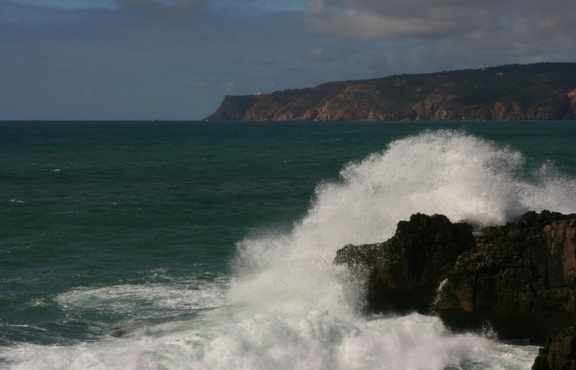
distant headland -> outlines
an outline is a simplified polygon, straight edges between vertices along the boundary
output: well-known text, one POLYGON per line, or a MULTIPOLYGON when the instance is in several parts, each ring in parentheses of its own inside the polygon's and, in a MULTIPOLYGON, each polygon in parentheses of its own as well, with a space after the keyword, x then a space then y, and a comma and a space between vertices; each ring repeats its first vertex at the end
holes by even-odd
POLYGON ((211 121, 354 121, 358 120, 379 121, 428 121, 451 120, 486 121, 497 120, 576 120, 576 63, 537 63, 525 65, 508 65, 477 69, 460 70, 423 74, 404 74, 366 80, 328 82, 312 88, 286 90, 240 96, 226 96, 218 109, 204 120, 211 121))

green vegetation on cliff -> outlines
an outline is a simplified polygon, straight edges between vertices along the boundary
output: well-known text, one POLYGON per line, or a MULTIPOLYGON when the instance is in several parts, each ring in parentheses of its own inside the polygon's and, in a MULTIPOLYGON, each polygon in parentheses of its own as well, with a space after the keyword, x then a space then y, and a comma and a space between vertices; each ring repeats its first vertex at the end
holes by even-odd
POLYGON ((385 120, 391 121, 410 120, 432 121, 437 120, 576 120, 576 63, 539 63, 526 65, 510 65, 478 69, 441 72, 428 74, 396 75, 376 79, 325 83, 312 88, 277 91, 266 95, 227 96, 215 113, 205 119, 212 120, 285 121, 291 120, 310 121, 385 120))

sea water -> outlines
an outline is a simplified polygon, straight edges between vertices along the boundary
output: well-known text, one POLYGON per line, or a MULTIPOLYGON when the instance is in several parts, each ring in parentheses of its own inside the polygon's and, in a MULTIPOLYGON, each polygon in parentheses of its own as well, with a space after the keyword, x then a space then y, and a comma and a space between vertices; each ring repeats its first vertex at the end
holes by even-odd
POLYGON ((0 369, 530 369, 538 348, 501 343, 490 331, 459 334, 451 333, 437 317, 414 314, 402 316, 364 316, 362 286, 346 269, 332 264, 336 251, 345 245, 385 241, 394 233, 396 223, 415 213, 443 213, 453 221, 466 221, 480 225, 495 225, 511 221, 526 211, 546 209, 566 213, 576 212, 576 122, 341 123, 77 122, 1 122, 0 127, 0 369))

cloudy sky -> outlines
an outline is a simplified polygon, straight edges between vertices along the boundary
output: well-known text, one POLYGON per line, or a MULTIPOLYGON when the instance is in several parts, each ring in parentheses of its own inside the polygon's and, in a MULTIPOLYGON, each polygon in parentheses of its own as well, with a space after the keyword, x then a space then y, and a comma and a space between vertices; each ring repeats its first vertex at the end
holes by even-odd
POLYGON ((241 95, 255 92, 310 87, 329 81, 382 77, 393 74, 430 72, 518 63, 549 61, 576 61, 576 1, 567 0, 30 0, 0 0, 0 120, 192 120, 204 118, 215 110, 225 95, 241 95))

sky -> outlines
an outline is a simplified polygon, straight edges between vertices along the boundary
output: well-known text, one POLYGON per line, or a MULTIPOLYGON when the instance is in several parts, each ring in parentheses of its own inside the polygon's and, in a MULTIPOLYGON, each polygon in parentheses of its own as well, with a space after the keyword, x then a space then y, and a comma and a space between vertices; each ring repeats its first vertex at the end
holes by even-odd
POLYGON ((149 0, 0 0, 0 120, 200 120, 214 112, 226 95, 247 95, 257 92, 312 87, 325 82, 374 78, 406 73, 425 73, 449 70, 541 62, 576 62, 576 1, 566 0, 149 0))

